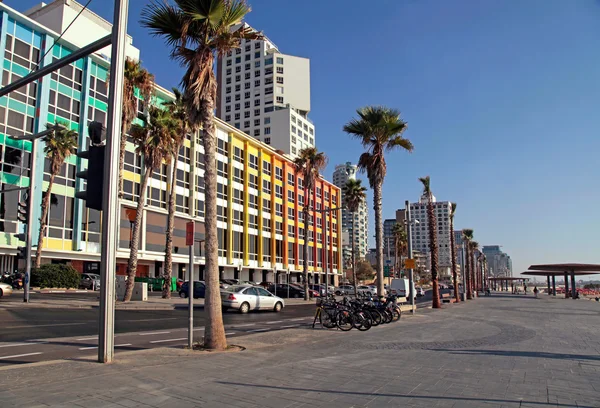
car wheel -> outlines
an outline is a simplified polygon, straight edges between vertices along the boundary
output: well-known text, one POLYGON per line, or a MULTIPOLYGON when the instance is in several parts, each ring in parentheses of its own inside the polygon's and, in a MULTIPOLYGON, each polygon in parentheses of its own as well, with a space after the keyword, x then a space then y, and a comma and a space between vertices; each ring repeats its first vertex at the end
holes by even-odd
POLYGON ((187 293, 186 293, 182 291, 179 293, 179 296, 182 298, 187 298, 187 293))
POLYGON ((247 302, 243 302, 239 309, 239 311, 240 313, 245 314, 249 312, 250 308, 249 304, 247 302))
POLYGON ((280 312, 282 310, 283 306, 281 302, 277 302, 274 307, 274 312, 280 312))
POLYGON ((1 288, 0 291, 0 299, 3 295, 3 292, 1 288))
POLYGON ((341 296, 341 292, 340 291, 336 291, 335 294, 335 295, 340 296, 341 296))

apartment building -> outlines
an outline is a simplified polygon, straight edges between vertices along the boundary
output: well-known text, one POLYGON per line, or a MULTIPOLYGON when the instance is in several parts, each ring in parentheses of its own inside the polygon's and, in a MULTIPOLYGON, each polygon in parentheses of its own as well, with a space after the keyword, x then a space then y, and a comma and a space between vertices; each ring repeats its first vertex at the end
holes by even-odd
MULTIPOLYGON (((341 214, 339 210, 320 214, 316 211, 305 221, 301 212, 304 199, 303 178, 297 175, 290 158, 217 118, 218 223, 219 266, 222 277, 259 281, 287 280, 298 282, 302 268, 304 227, 309 229, 309 268, 315 282, 323 282, 325 266, 331 275, 330 283, 337 284, 341 261, 341 214), (325 243, 324 228, 329 229, 325 243)), ((108 61, 103 51, 79 60, 44 78, 0 99, 0 188, 19 186, 28 187, 31 171, 37 171, 37 185, 31 187, 35 203, 41 203, 42 192, 47 190, 50 164, 43 154, 44 142, 40 140, 36 152, 37 167, 31 169, 31 142, 11 140, 8 136, 36 133, 58 120, 79 133, 78 145, 81 150, 88 147, 87 124, 96 120, 106 125, 108 61)), ((204 150, 198 134, 187 137, 174 165, 163 164, 152 176, 147 192, 147 202, 142 219, 138 274, 142 276, 160 276, 163 266, 167 212, 167 186, 172 171, 176 171, 176 212, 174 234, 174 275, 182 279, 187 276, 188 248, 185 244, 185 223, 191 220, 196 221, 198 242, 204 239, 204 150)), ((73 155, 67 159, 55 181, 42 255, 44 263, 70 263, 81 272, 98 271, 100 255, 101 213, 86 208, 84 202, 75 198, 75 192, 85 190, 85 182, 74 175, 86 167, 85 161, 73 155)), ((26 75, 34 68, 40 56, 48 52, 43 64, 69 54, 82 45, 73 43, 45 25, 0 3, 0 52, 3 57, 3 85, 26 75)), ((117 274, 125 274, 130 248, 130 235, 140 190, 143 164, 132 143, 128 140, 126 147, 124 177, 124 195, 120 202, 120 222, 117 258, 117 274)), ((0 194, 0 266, 11 271, 24 264, 17 257, 17 246, 22 245, 14 235, 24 230, 24 225, 17 220, 17 204, 23 192, 0 194)), ((311 194, 316 210, 339 207, 341 203, 341 189, 320 178, 311 194)), ((70 0, 59 0, 36 9, 33 15, 70 15, 71 11, 59 9, 82 6, 70 0), (44 7, 51 7, 52 13, 43 13, 44 7)), ((194 277, 201 280, 204 276, 203 243, 196 250, 194 277)), ((175 96, 158 85, 150 103, 160 105, 175 96)), ((31 225, 36 242, 40 213, 39 205, 34 205, 35 213, 31 225)), ((97 22, 98 16, 86 9, 79 18, 97 22)), ((139 100, 138 107, 142 113, 146 102, 139 100)))
MULTIPOLYGON (((436 220, 436 225, 431 227, 436 228, 437 233, 438 253, 438 265, 440 277, 445 278, 450 277, 452 265, 451 260, 450 224, 451 202, 447 201, 438 202, 433 196, 433 203, 436 220)), ((410 208, 411 220, 418 220, 419 224, 413 224, 411 230, 413 249, 428 255, 428 259, 427 269, 431 269, 429 241, 429 222, 427 212, 428 198, 422 195, 418 203, 411 203, 410 208)))
MULTIPOLYGON (((348 240, 354 240, 355 257, 357 260, 365 257, 368 251, 368 214, 366 198, 360 205, 358 211, 354 214, 344 207, 342 210, 342 231, 348 234, 348 240)), ((344 187, 349 179, 355 180, 357 174, 358 168, 350 162, 336 166, 333 175, 333 183, 341 189, 342 193, 342 203, 344 203, 344 187)), ((352 249, 352 245, 343 245, 343 260, 351 260, 352 249)))
MULTIPOLYGON (((217 65, 218 96, 217 107, 217 117, 270 146, 292 156, 296 156, 302 149, 315 146, 315 128, 308 116, 310 109, 310 59, 281 53, 275 44, 265 36, 259 40, 243 40, 241 47, 218 58, 217 65)), ((246 24, 246 28, 253 29, 246 24)))

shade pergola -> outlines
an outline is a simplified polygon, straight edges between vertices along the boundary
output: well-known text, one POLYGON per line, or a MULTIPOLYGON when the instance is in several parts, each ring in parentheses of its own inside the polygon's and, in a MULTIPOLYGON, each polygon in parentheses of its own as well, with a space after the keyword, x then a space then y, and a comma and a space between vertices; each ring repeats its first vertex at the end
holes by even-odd
POLYGON ((503 288, 507 289, 508 291, 508 287, 509 281, 512 289, 515 281, 523 281, 523 283, 528 280, 529 280, 529 278, 517 277, 508 276, 505 276, 501 277, 489 277, 488 280, 497 284, 493 286, 497 287, 497 286, 498 281, 500 284, 500 290, 504 290, 503 288))
POLYGON ((577 296, 577 291, 576 287, 575 276, 582 275, 590 275, 600 273, 600 264, 565 263, 561 263, 559 264, 544 264, 532 265, 529 267, 529 271, 522 273, 528 275, 547 276, 548 282, 548 287, 550 287, 550 277, 552 277, 553 285, 553 294, 556 295, 555 286, 555 276, 564 274, 565 288, 565 298, 569 297, 569 286, 568 277, 571 276, 571 296, 574 300, 577 296))

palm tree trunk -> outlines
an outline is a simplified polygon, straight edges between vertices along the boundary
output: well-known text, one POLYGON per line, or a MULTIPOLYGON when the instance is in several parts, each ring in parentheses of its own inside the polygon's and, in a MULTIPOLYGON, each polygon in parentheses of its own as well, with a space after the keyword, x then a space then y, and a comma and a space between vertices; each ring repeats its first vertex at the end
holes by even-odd
POLYGON ((455 242, 453 224, 453 217, 451 217, 450 224, 451 238, 450 236, 451 242, 451 246, 452 268, 453 281, 454 291, 454 297, 457 304, 460 300, 458 289, 458 281, 457 270, 456 259, 455 242))
POLYGON ((467 299, 470 300, 474 297, 472 297, 471 284, 471 279, 470 275, 471 271, 470 262, 470 256, 469 241, 467 241, 465 247, 465 281, 463 284, 467 293, 467 299))
POLYGON ((384 282, 383 259, 383 232, 382 209, 382 187, 383 181, 379 179, 375 185, 373 193, 374 197, 375 226, 376 228, 376 262, 377 292, 378 296, 382 296, 384 292, 384 282))
POLYGON ((121 131, 120 145, 119 158, 119 182, 118 197, 121 198, 123 197, 123 182, 124 160, 125 153, 127 138, 126 132, 127 130, 127 123, 122 122, 121 131))
POLYGON ((44 239, 51 197, 51 193, 56 173, 52 173, 50 177, 47 190, 43 200, 41 209, 42 213, 40 219, 40 225, 38 238, 38 242, 36 250, 35 259, 35 268, 40 268, 41 264, 42 250, 44 239))
POLYGON ((305 206, 302 211, 304 215, 304 235, 303 258, 303 268, 304 290, 305 294, 304 296, 304 300, 308 301, 310 300, 308 283, 309 274, 308 269, 309 239, 309 220, 310 212, 309 214, 310 202, 310 192, 305 188, 305 206))
POLYGON ((431 197, 430 195, 427 210, 428 214, 429 232, 430 251, 431 257, 431 266, 432 288, 432 308, 441 308, 439 292, 438 273, 438 249, 436 233, 437 229, 433 205, 431 201, 431 197))
POLYGON ((130 245, 130 256, 128 261, 126 289, 123 301, 128 302, 131 300, 135 279, 137 273, 139 240, 140 236, 140 230, 142 222, 143 211, 146 200, 146 191, 149 180, 153 172, 153 168, 146 168, 142 180, 140 191, 140 197, 137 205, 135 221, 132 229, 130 245))
POLYGON ((352 269, 354 288, 354 293, 356 297, 358 295, 357 288, 356 270, 355 249, 355 214, 353 211, 352 216, 352 239, 351 243, 352 257, 352 269))
MULTIPOLYGON (((166 239, 165 256, 163 276, 164 280, 162 298, 171 299, 171 287, 172 265, 173 235, 174 223, 175 201, 176 166, 178 153, 174 153, 173 158, 173 166, 168 201, 168 213, 166 233, 166 239)), ((176 152, 180 150, 177 148, 176 152)))
POLYGON ((217 214, 217 186, 216 155, 217 139, 214 118, 214 95, 210 95, 201 100, 201 121, 204 133, 202 140, 205 152, 205 250, 205 281, 206 285, 205 302, 205 310, 207 317, 204 340, 204 347, 215 350, 223 350, 227 348, 227 342, 223 323, 221 298, 219 282, 217 214))

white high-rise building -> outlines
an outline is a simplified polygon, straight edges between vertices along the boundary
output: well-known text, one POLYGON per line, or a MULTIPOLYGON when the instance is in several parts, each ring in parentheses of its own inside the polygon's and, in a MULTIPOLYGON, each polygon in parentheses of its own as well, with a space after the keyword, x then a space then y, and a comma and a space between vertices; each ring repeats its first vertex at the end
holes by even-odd
MULTIPOLYGON (((433 227, 437 228, 438 258, 438 271, 440 278, 446 278, 450 276, 452 268, 451 257, 450 224, 450 216, 452 203, 448 201, 438 202, 433 196, 433 202, 437 225, 433 227)), ((427 214, 427 208, 428 198, 422 195, 418 203, 410 203, 411 220, 419 220, 418 224, 412 226, 411 230, 413 249, 427 255, 427 268, 431 269, 430 260, 429 235, 429 226, 427 214)))
POLYGON ((218 95, 216 116, 261 141, 286 154, 296 156, 303 148, 315 146, 315 127, 308 117, 310 109, 310 59, 282 54, 274 43, 264 36, 262 40, 243 40, 240 48, 229 52, 224 56, 218 58, 217 66, 218 95))
MULTIPOLYGON (((354 217, 354 221, 355 231, 354 235, 355 255, 357 260, 366 257, 368 250, 368 218, 367 203, 363 201, 354 217)), ((347 181, 351 179, 356 179, 357 170, 357 166, 347 162, 347 163, 336 166, 333 175, 333 183, 342 189, 342 203, 345 203, 344 191, 344 187, 347 181)), ((353 233, 352 213, 343 207, 342 212, 342 230, 343 234, 348 234, 348 243, 352 239, 353 233)), ((351 260, 352 247, 349 245, 343 245, 342 250, 343 259, 347 261, 351 260)))

